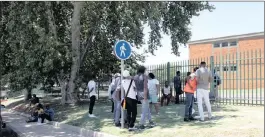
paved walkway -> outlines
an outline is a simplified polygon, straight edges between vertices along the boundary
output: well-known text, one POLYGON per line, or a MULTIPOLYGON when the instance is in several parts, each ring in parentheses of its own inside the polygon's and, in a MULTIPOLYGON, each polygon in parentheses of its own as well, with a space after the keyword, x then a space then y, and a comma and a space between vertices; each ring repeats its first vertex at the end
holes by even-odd
POLYGON ((63 129, 61 128, 57 128, 52 125, 47 124, 31 123, 27 123, 25 122, 26 118, 20 115, 16 115, 16 114, 10 112, 4 111, 5 112, 1 112, 2 117, 5 122, 20 136, 25 137, 85 137, 83 136, 82 136, 78 133, 68 130, 63 129))

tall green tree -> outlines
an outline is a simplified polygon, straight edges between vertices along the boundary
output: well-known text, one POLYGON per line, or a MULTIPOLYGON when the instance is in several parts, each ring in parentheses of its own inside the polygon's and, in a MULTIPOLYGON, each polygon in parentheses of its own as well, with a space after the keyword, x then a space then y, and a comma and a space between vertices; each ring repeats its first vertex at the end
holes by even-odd
MULTIPOLYGON (((162 46, 160 41, 162 32, 171 36, 172 52, 178 56, 178 49, 181 44, 185 44, 190 39, 191 33, 188 26, 192 17, 199 15, 200 11, 215 9, 206 2, 174 2, 170 1, 166 2, 129 2, 123 1, 93 2, 89 2, 0 2, 5 3, 3 8, 6 13, 1 15, 1 20, 5 20, 5 24, 1 24, 1 28, 6 32, 1 37, 1 42, 5 45, 5 50, 0 50, 4 56, 8 56, 5 63, 1 63, 6 69, 5 74, 8 78, 14 87, 26 88, 31 89, 31 87, 48 79, 60 81, 62 96, 62 103, 71 103, 75 102, 76 98, 75 90, 78 85, 76 86, 82 77, 94 74, 100 75, 101 74, 116 71, 119 66, 119 62, 112 53, 114 44, 118 40, 123 39, 129 41, 134 47, 139 48, 145 43, 143 30, 146 23, 151 29, 149 34, 148 47, 147 51, 153 54, 156 49, 162 46)), ((124 62, 128 65, 137 66, 137 60, 144 60, 144 56, 134 53, 132 58, 124 62)))

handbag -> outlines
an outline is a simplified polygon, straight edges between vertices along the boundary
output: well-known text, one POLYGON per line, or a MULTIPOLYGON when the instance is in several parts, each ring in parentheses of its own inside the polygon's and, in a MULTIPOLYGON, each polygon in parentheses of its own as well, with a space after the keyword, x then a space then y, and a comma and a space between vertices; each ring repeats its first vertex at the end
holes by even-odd
POLYGON ((125 98, 127 97, 132 84, 133 80, 131 80, 130 83, 129 87, 128 87, 126 95, 122 101, 121 100, 121 105, 123 109, 126 109, 126 99, 125 98))

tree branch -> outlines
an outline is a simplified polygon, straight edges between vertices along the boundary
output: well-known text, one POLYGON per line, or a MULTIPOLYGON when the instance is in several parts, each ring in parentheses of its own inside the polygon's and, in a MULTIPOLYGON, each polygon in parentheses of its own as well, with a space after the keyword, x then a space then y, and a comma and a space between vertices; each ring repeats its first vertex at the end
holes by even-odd
POLYGON ((54 34, 54 39, 55 39, 57 46, 59 43, 57 33, 55 21, 53 14, 51 10, 51 2, 50 1, 46 1, 45 4, 47 7, 47 12, 46 12, 48 16, 49 25, 52 31, 53 36, 54 34))
POLYGON ((81 52, 80 63, 82 64, 84 57, 88 50, 89 51, 93 46, 93 41, 95 36, 93 35, 91 35, 83 45, 82 43, 83 50, 81 52))

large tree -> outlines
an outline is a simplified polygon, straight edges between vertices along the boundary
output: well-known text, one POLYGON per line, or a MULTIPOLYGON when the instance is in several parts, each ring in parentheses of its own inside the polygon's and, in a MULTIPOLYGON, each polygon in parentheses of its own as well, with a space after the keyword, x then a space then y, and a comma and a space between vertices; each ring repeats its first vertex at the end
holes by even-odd
MULTIPOLYGON (((147 51, 153 54, 156 49, 162 46, 160 42, 162 32, 171 36, 172 50, 174 54, 178 55, 178 49, 181 44, 185 44, 190 39, 191 33, 188 26, 193 16, 198 16, 200 11, 205 10, 212 10, 213 6, 209 5, 208 2, 142 2, 128 2, 124 1, 106 2, 94 2, 1 2, 3 14, 1 16, 2 23, 1 26, 1 32, 6 32, 1 35, 1 41, 4 45, 4 50, 0 50, 1 54, 6 58, 1 63, 5 69, 5 74, 14 87, 26 88, 30 90, 33 86, 46 80, 59 80, 63 96, 62 103, 72 103, 76 100, 74 92, 81 78, 85 76, 88 77, 93 74, 99 75, 105 73, 116 71, 119 66, 119 62, 112 53, 114 44, 117 40, 122 39, 129 41, 134 47, 139 48, 145 43, 143 30, 146 23, 151 29, 149 34, 148 47, 147 51)), ((136 62, 144 59, 142 55, 134 53, 132 58, 124 62, 129 65, 135 66, 136 62)))

